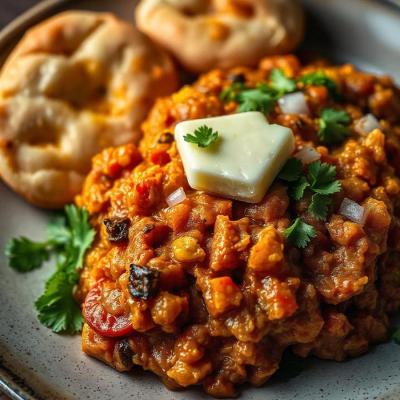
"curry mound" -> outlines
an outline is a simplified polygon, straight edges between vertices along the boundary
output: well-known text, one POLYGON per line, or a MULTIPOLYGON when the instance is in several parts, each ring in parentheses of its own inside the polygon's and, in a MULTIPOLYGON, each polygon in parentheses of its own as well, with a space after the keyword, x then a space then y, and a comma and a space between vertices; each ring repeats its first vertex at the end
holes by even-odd
POLYGON ((87 257, 77 294, 82 302, 86 299, 84 310, 83 350, 120 371, 127 371, 138 365, 159 375, 168 387, 175 388, 202 385, 207 393, 216 397, 230 397, 236 395, 238 385, 247 382, 260 386, 277 371, 283 351, 288 348, 301 357, 310 355, 340 361, 366 352, 370 344, 385 341, 389 330, 388 315, 400 306, 400 227, 399 218, 400 180, 396 177, 400 172, 400 93, 390 79, 359 72, 349 65, 335 67, 321 63, 302 67, 294 56, 265 58, 257 70, 238 68, 225 72, 218 70, 212 71, 170 97, 158 101, 143 126, 144 134, 139 150, 133 144, 109 149, 95 157, 78 204, 87 208, 98 234, 94 247, 87 257), (309 211, 310 195, 296 202, 289 195, 286 183, 277 179, 260 204, 251 205, 216 197, 189 188, 174 141, 174 125, 183 120, 228 114, 237 111, 236 101, 221 101, 220 92, 239 81, 251 87, 267 81, 273 68, 280 68, 287 77, 297 77, 312 71, 322 71, 336 83, 337 95, 331 96, 326 86, 308 85, 302 87, 311 115, 284 114, 276 104, 268 115, 268 121, 290 127, 295 134, 297 151, 305 146, 312 147, 321 154, 321 161, 335 166, 342 189, 332 197, 326 221, 317 220, 309 211), (344 110, 350 115, 349 134, 340 144, 323 146, 317 133, 319 112, 326 107, 344 110), (304 249, 297 248, 285 238, 284 232, 297 216, 315 228, 316 235, 304 249), (338 212, 345 196, 363 206, 367 216, 364 224, 350 221, 338 212), (379 119, 380 127, 367 134, 357 133, 356 121, 369 112, 379 119), (167 196, 182 186, 187 199, 171 207, 166 202, 167 196))

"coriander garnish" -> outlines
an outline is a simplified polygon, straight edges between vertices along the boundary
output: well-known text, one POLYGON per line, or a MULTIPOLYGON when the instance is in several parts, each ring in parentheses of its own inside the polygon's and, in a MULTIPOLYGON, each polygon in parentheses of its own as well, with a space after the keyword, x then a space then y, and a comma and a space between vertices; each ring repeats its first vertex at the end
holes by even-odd
POLYGON ((325 74, 325 72, 321 70, 313 72, 311 72, 304 75, 297 80, 305 85, 320 86, 325 86, 329 92, 332 97, 337 97, 337 87, 335 82, 325 74))
POLYGON ((308 209, 312 215, 319 220, 324 220, 327 218, 328 212, 329 207, 331 203, 331 197, 326 195, 318 194, 320 193, 316 193, 312 195, 311 202, 308 209))
POLYGON ((292 79, 287 77, 281 69, 273 69, 270 76, 270 87, 273 89, 282 96, 284 94, 292 92, 296 90, 296 81, 292 79))
POLYGON ((274 94, 270 93, 266 88, 260 86, 259 88, 245 90, 238 94, 237 99, 236 99, 239 104, 238 112, 258 111, 262 112, 266 114, 270 112, 275 104, 277 99, 276 99, 274 94))
POLYGON ((14 269, 20 272, 28 272, 38 268, 46 261, 49 259, 51 247, 48 242, 38 243, 34 242, 27 238, 23 237, 15 238, 8 242, 5 249, 5 254, 9 261, 9 266, 14 269))
MULTIPOLYGON (((318 160, 309 165, 307 174, 303 172, 303 167, 300 161, 295 158, 290 158, 282 169, 279 178, 287 183, 290 196, 296 201, 302 200, 307 189, 311 191, 312 195, 308 210, 317 220, 324 220, 327 218, 329 207, 331 203, 331 195, 340 191, 341 187, 340 183, 336 178, 336 167, 318 160)), ((295 246, 302 248, 306 246, 311 238, 315 236, 315 230, 312 226, 305 223, 298 217, 293 224, 287 229, 285 235, 295 246)))
POLYGON ((395 343, 400 345, 400 328, 399 328, 397 329, 396 329, 392 335, 392 339, 395 343))
POLYGON ((294 182, 298 180, 303 172, 303 167, 301 161, 296 158, 292 157, 293 158, 289 158, 284 166, 281 170, 279 174, 279 178, 285 181, 290 182, 294 182))
POLYGON ((221 100, 226 101, 234 101, 238 103, 238 112, 259 111, 268 114, 275 105, 278 99, 287 94, 296 91, 298 82, 304 85, 326 86, 332 97, 337 97, 337 88, 335 82, 331 79, 322 71, 311 72, 302 76, 296 80, 287 77, 281 69, 276 68, 271 71, 268 83, 261 84, 254 88, 250 88, 241 82, 234 82, 231 86, 224 89, 220 95, 221 100))
POLYGON ((346 111, 333 109, 334 108, 327 108, 322 111, 319 120, 319 128, 318 135, 321 141, 325 144, 339 144, 350 134, 348 126, 351 121, 351 117, 346 111))
POLYGON ((266 114, 270 112, 275 105, 278 99, 284 95, 292 92, 296 90, 296 84, 295 80, 289 78, 279 69, 273 69, 270 75, 269 83, 261 84, 254 88, 250 88, 241 83, 237 84, 233 84, 228 88, 224 89, 220 94, 220 98, 225 101, 234 101, 238 103, 238 112, 259 111, 266 114))
POLYGON ((300 218, 296 218, 293 224, 286 229, 284 233, 287 239, 295 246, 299 248, 305 248, 308 244, 312 238, 316 237, 316 231, 314 227, 304 222, 300 218))
POLYGON ((219 136, 219 132, 215 131, 210 127, 203 125, 198 128, 191 134, 187 134, 184 136, 184 140, 191 143, 196 144, 201 148, 205 148, 209 146, 217 140, 219 136))
POLYGON ((89 215, 86 210, 78 208, 73 205, 65 206, 65 218, 56 219, 48 225, 46 241, 37 243, 23 237, 11 240, 6 247, 6 254, 9 259, 9 266, 21 272, 26 272, 40 267, 51 255, 55 255, 57 260, 56 272, 49 278, 45 285, 45 292, 35 301, 35 306, 38 313, 38 318, 42 324, 50 328, 55 332, 74 333, 80 331, 83 323, 80 308, 73 296, 73 289, 79 278, 79 271, 82 267, 85 253, 94 239, 95 233, 88 220, 89 215))

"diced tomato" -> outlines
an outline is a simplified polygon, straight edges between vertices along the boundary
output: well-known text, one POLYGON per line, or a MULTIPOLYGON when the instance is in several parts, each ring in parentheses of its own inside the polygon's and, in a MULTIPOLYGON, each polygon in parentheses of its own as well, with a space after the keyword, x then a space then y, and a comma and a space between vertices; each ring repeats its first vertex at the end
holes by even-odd
POLYGON ((156 150, 151 153, 150 159, 153 164, 156 164, 162 166, 166 164, 171 160, 169 154, 164 150, 159 150, 156 150))
POLYGON ((119 165, 118 160, 114 160, 108 164, 108 175, 112 177, 116 177, 120 172, 122 168, 120 164, 119 165))
POLYGON ((140 196, 144 198, 148 198, 150 193, 150 185, 149 183, 144 181, 145 182, 139 182, 136 186, 136 190, 140 196))
POLYGON ((107 287, 107 280, 100 280, 89 292, 86 297, 83 307, 83 315, 87 323, 98 333, 103 336, 110 337, 117 337, 129 335, 133 332, 133 328, 130 317, 130 314, 122 311, 119 302, 119 298, 121 294, 120 290, 115 287, 107 287))

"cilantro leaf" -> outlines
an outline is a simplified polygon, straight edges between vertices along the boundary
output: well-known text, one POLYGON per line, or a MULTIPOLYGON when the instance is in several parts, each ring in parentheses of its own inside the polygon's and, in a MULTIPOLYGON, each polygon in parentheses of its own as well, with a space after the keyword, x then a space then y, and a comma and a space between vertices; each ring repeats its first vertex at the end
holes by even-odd
POLYGON ((318 135, 321 141, 326 144, 338 144, 342 142, 349 134, 349 130, 348 126, 351 121, 350 115, 346 112, 342 110, 338 110, 331 108, 327 108, 322 111, 319 120, 319 128, 318 135))
POLYGON ((262 86, 258 88, 246 90, 240 93, 237 98, 239 105, 238 111, 241 112, 255 111, 259 111, 267 114, 271 111, 275 104, 276 100, 274 96, 270 93, 266 91, 262 86))
POLYGON ((47 233, 47 237, 49 242, 55 245, 63 245, 70 240, 70 231, 66 226, 66 222, 65 217, 61 216, 56 218, 49 222, 46 229, 47 233))
POLYGON ((73 296, 73 288, 76 282, 70 279, 69 275, 62 267, 53 274, 46 284, 44 293, 36 300, 35 305, 38 312, 38 318, 41 323, 55 332, 66 332, 72 334, 80 331, 83 323, 80 307, 73 296))
POLYGON ((80 308, 73 296, 73 289, 79 278, 78 270, 83 266, 84 255, 94 240, 95 232, 90 225, 88 212, 84 209, 70 205, 65 207, 66 221, 69 233, 68 240, 65 244, 63 252, 59 258, 59 264, 56 271, 47 282, 45 286, 45 291, 42 296, 38 298, 35 304, 40 322, 51 329, 55 332, 65 332, 73 334, 81 329, 83 321, 80 308))
POLYGON ((281 69, 273 69, 270 76, 270 86, 275 90, 281 95, 292 92, 296 89, 296 82, 292 79, 288 78, 281 69))
POLYGON ((183 137, 185 141, 190 143, 197 144, 198 147, 205 148, 212 144, 213 143, 218 139, 219 134, 210 127, 203 125, 196 129, 193 133, 194 134, 187 134, 183 137))
MULTIPOLYGON (((71 247, 76 249, 77 252, 76 257, 76 263, 75 268, 81 268, 83 265, 83 261, 84 255, 86 251, 90 246, 93 241, 95 235, 95 231, 92 228, 89 222, 89 216, 88 211, 82 208, 78 208, 73 205, 65 206, 65 211, 67 219, 71 234, 71 247)), ((70 248, 70 253, 73 250, 70 248)))
POLYGON ((400 345, 400 328, 398 328, 392 335, 392 340, 396 343, 400 345))
POLYGON ((93 242, 95 233, 89 222, 89 213, 84 209, 78 208, 73 205, 65 206, 65 217, 58 218, 49 223, 47 230, 47 242, 37 243, 25 238, 14 239, 7 245, 6 254, 9 259, 10 266, 20 271, 27 271, 40 267, 43 262, 49 259, 51 254, 55 254, 58 261, 57 270, 45 284, 45 291, 37 300, 35 304, 40 322, 55 332, 62 332, 75 333, 81 329, 83 321, 81 314, 80 307, 73 297, 73 289, 79 278, 79 270, 83 265, 84 255, 93 242))
POLYGON ((244 83, 238 82, 233 82, 232 85, 222 90, 220 94, 220 99, 224 101, 236 101, 237 99, 238 94, 242 91, 246 89, 246 87, 244 83))
POLYGON ((309 182, 307 181, 306 177, 303 176, 293 184, 290 189, 290 195, 297 201, 303 198, 305 190, 310 186, 309 182))
POLYGON ((280 172, 279 177, 281 179, 288 182, 294 182, 298 180, 303 171, 303 167, 301 161, 296 158, 293 157, 288 159, 286 163, 280 172))
POLYGON ((286 229, 284 233, 286 238, 296 247, 301 248, 305 248, 308 244, 312 238, 316 236, 316 232, 314 227, 304 222, 300 218, 296 218, 293 224, 286 229))
POLYGON ((299 78, 299 81, 306 85, 321 86, 325 86, 328 90, 332 97, 337 97, 337 87, 335 82, 325 74, 325 72, 320 70, 320 71, 311 72, 304 75, 299 78))
POLYGON ((327 195, 336 193, 340 191, 341 187, 340 182, 336 178, 336 167, 332 165, 326 163, 322 163, 318 160, 309 165, 308 174, 308 179, 310 183, 312 190, 317 193, 327 195))
POLYGON ((5 250, 5 254, 9 261, 9 266, 14 269, 20 272, 28 272, 38 268, 46 261, 50 258, 50 250, 47 242, 41 243, 36 243, 25 237, 11 239, 7 244, 5 250))
POLYGON ((331 203, 331 199, 329 196, 320 194, 319 193, 315 193, 312 197, 311 202, 308 209, 313 216, 319 220, 325 220, 327 217, 329 207, 331 203))
POLYGON ((270 79, 270 83, 266 84, 266 83, 258 85, 256 88, 249 88, 241 82, 234 83, 229 87, 224 89, 220 94, 221 101, 234 101, 238 103, 238 112, 260 111, 267 114, 272 110, 279 98, 286 93, 293 92, 296 88, 296 82, 293 80, 285 76, 283 72, 279 69, 275 69, 271 71, 270 79))

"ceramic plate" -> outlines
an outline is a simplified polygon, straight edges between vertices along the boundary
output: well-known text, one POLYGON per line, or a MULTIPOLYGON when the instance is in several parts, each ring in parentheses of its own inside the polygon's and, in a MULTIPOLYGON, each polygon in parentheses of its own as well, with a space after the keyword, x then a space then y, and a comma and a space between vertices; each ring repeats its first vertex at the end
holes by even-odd
MULTIPOLYGON (((37 322, 32 306, 34 301, 42 291, 44 279, 50 274, 51 265, 26 275, 16 273, 7 267, 3 254, 6 241, 13 236, 22 235, 39 238, 49 216, 26 203, 0 183, 0 387, 14 399, 75 400, 88 399, 106 400, 110 399, 161 400, 206 399, 205 395, 196 390, 180 392, 169 392, 152 374, 136 371, 132 374, 121 374, 93 359, 87 357, 81 352, 79 335, 74 337, 55 335, 37 322)), ((306 48, 317 48, 335 60, 353 62, 365 69, 388 72, 400 82, 400 11, 395 7, 376 2, 361 0, 342 1, 332 0, 304 0, 309 18, 306 48)), ((400 350, 398 346, 390 343, 376 347, 368 355, 343 363, 325 362, 311 359, 300 362, 301 374, 292 363, 285 373, 280 373, 262 388, 244 388, 241 400, 317 400, 400 400, 400 350)), ((73 1, 51 0, 42 2, 33 10, 15 21, 0 34, 0 58, 4 57, 26 27, 61 9, 79 8, 114 12, 132 21, 135 0, 111 0, 73 1)))

